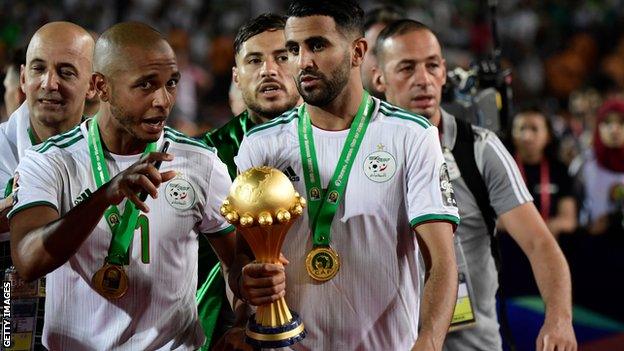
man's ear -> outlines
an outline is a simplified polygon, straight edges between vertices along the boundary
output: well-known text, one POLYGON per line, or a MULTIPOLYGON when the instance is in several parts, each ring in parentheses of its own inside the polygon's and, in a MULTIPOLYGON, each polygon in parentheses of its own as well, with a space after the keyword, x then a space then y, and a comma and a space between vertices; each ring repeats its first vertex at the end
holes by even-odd
POLYGON ((368 49, 368 44, 364 38, 357 38, 353 43, 354 47, 352 53, 352 66, 357 67, 361 66, 365 55, 368 49))
POLYGON ((99 72, 94 72, 92 75, 90 84, 93 88, 95 93, 93 96, 98 95, 101 101, 108 102, 110 98, 109 93, 107 78, 99 72))
POLYGON ((25 85, 25 65, 23 64, 21 65, 20 66, 20 71, 19 75, 20 81, 20 90, 24 93, 26 92, 25 85))
POLYGON ((373 66, 372 71, 372 79, 373 87, 378 91, 384 93, 386 92, 386 81, 384 76, 381 70, 378 66, 373 66))
POLYGON ((235 66, 233 66, 232 69, 232 80, 236 86, 236 87, 240 89, 239 83, 238 68, 235 66))
POLYGON ((90 100, 94 98, 94 97, 98 95, 98 93, 95 87, 94 79, 93 78, 93 74, 91 78, 89 81, 89 85, 88 89, 86 93, 86 99, 90 100))

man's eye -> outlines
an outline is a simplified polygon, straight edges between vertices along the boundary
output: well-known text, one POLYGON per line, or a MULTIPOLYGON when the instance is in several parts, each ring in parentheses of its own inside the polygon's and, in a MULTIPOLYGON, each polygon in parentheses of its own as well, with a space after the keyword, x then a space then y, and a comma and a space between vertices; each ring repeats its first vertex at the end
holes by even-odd
POLYGON ((399 71, 402 72, 408 73, 413 72, 414 68, 413 66, 403 66, 399 68, 399 71))
POLYGON ((69 78, 77 75, 76 74, 74 71, 67 69, 62 69, 60 72, 60 74, 64 77, 69 78))
POLYGON ((311 48, 313 52, 317 52, 323 50, 325 47, 326 46, 322 43, 314 43, 311 48))
POLYGON ((280 62, 287 62, 288 60, 288 56, 286 55, 280 55, 277 57, 277 61, 280 62))
POLYGON ((147 90, 151 88, 152 86, 153 85, 149 82, 143 82, 141 83, 137 86, 141 89, 147 90))
POLYGON ((294 46, 292 46, 288 47, 288 52, 293 55, 298 55, 299 53, 299 48, 300 47, 292 45, 294 46))
POLYGON ((248 60, 248 63, 251 64, 257 64, 261 63, 261 60, 258 58, 252 58, 248 60))
POLYGON ((176 79, 172 79, 167 82, 167 87, 172 88, 176 88, 178 84, 178 80, 176 79))

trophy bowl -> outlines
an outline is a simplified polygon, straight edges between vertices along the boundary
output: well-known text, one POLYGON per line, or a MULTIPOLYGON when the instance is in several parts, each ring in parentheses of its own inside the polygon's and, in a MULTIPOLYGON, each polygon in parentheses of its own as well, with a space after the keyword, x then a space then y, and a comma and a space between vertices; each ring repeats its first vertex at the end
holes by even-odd
MULTIPOLYGON (((236 177, 230 189, 228 197, 224 201, 221 207, 221 213, 229 223, 233 224, 246 240, 255 256, 255 261, 259 263, 279 263, 280 251, 286 235, 295 218, 301 215, 306 202, 295 190, 289 179, 279 170, 269 167, 255 167, 247 170, 236 177)), ((258 306, 255 314, 251 316, 247 324, 246 333, 246 342, 255 347, 266 348, 276 348, 289 346, 303 339, 306 333, 303 323, 297 313, 289 309, 283 297, 269 304, 258 306)))

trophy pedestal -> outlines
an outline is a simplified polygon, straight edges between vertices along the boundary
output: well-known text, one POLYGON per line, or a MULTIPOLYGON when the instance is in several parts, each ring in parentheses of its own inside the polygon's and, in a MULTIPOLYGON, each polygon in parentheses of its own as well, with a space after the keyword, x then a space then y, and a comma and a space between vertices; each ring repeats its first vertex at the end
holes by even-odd
POLYGON ((256 321, 256 313, 249 318, 246 331, 246 342, 256 348, 278 348, 290 346, 304 339, 306 335, 305 329, 301 319, 296 312, 291 311, 292 319, 288 323, 277 326, 263 326, 256 321))

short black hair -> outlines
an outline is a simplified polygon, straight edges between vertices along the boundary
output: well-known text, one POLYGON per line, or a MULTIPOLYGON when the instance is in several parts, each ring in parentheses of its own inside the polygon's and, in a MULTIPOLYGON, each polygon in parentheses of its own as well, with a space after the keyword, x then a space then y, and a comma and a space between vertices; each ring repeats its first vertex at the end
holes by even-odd
POLYGON ((269 30, 283 30, 285 26, 286 18, 285 16, 272 13, 264 13, 243 24, 239 29, 234 40, 234 46, 235 54, 238 54, 243 44, 252 37, 269 30))
POLYGON ((366 12, 364 20, 363 28, 365 32, 369 29, 376 24, 380 24, 387 25, 397 20, 404 18, 404 14, 396 7, 391 5, 383 5, 366 12))
POLYGON ((352 0, 300 0, 298 1, 292 1, 289 6, 287 13, 288 17, 328 16, 334 20, 338 29, 342 32, 353 32, 360 36, 364 36, 363 22, 364 24, 364 12, 357 2, 352 0))
POLYGON ((382 59, 381 53, 384 40, 397 36, 421 30, 425 30, 435 34, 428 26, 421 22, 415 20, 409 19, 399 19, 388 24, 379 34, 376 40, 375 44, 375 48, 373 53, 381 63, 382 59))

